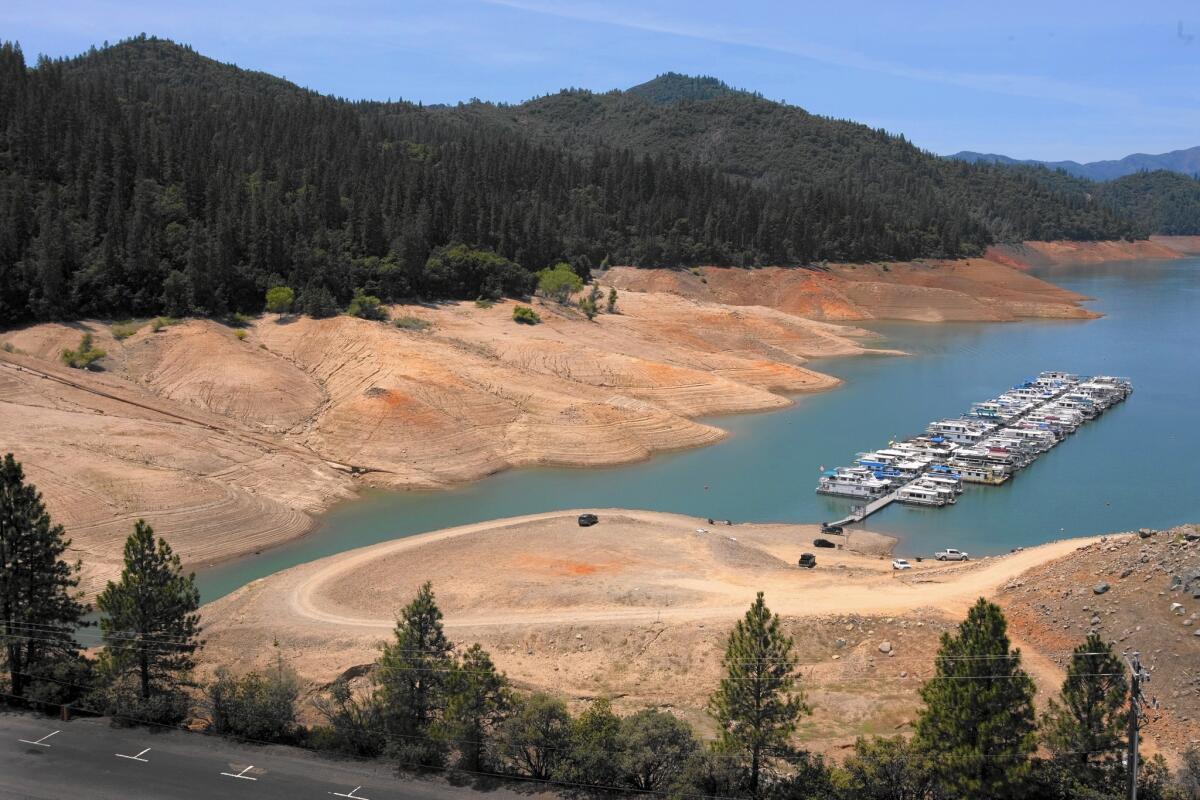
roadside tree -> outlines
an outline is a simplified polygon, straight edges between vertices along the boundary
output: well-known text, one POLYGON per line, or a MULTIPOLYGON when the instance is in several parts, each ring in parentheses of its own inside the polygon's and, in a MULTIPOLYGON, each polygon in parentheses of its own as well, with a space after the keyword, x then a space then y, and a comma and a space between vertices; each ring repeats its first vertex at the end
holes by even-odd
POLYGON ((22 467, 9 452, 0 463, 0 658, 8 678, 7 692, 15 697, 62 703, 79 694, 87 669, 74 633, 81 626, 87 609, 77 598, 79 563, 69 564, 62 558, 71 544, 61 525, 54 525, 35 486, 26 482, 22 467))
POLYGON ((110 714, 129 722, 178 723, 190 712, 190 699, 186 691, 193 686, 194 652, 204 644, 199 638, 199 597, 194 574, 183 574, 180 559, 163 538, 155 539, 152 527, 139 519, 124 548, 124 567, 118 582, 109 582, 96 601, 101 614, 100 627, 104 643, 98 666, 101 682, 100 698, 110 714))
POLYGON ((930 754, 938 789, 950 797, 986 797, 998 800, 1022 797, 1037 742, 1033 703, 1035 684, 1021 668, 1021 651, 1011 649, 1004 615, 998 606, 980 598, 960 625, 956 634, 944 633, 935 662, 935 675, 920 689, 924 705, 919 717, 915 744, 930 754))
POLYGON ((810 712, 795 673, 797 664, 792 641, 781 629, 778 616, 771 613, 765 605, 763 593, 759 592, 754 603, 729 636, 723 663, 725 674, 716 693, 709 700, 708 709, 721 731, 720 751, 738 756, 746 774, 745 782, 750 796, 756 798, 762 794, 762 774, 771 759, 789 750, 789 740, 800 717, 810 712))

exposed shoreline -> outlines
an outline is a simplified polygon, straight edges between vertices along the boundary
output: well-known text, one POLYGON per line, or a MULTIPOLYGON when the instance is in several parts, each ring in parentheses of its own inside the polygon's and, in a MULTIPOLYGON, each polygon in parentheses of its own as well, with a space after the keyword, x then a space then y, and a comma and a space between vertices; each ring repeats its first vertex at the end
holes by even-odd
POLYGON ((544 323, 531 329, 511 324, 509 302, 483 310, 466 303, 396 307, 394 314, 421 319, 432 328, 418 333, 346 317, 278 323, 268 316, 250 327, 244 343, 218 323, 198 320, 117 341, 104 323, 46 324, 0 334, 17 352, 0 352, 0 438, 14 451, 83 556, 85 593, 93 595, 117 572, 121 543, 137 518, 147 518, 193 568, 215 566, 306 536, 333 505, 357 498, 360 488, 449 490, 508 469, 532 465, 576 468, 626 465, 723 440, 727 433, 701 419, 785 408, 799 395, 835 388, 841 381, 804 366, 815 357, 897 353, 868 347, 873 333, 844 325, 855 319, 1019 319, 1022 315, 1077 318, 1097 316, 1078 305, 1086 299, 993 261, 833 266, 828 272, 730 269, 609 271, 621 291, 620 314, 589 323, 579 314, 543 304, 544 323), (70 370, 57 363, 57 352, 76 345, 81 330, 89 330, 110 354, 102 374, 70 370), (988 299, 986 313, 963 298, 966 291, 988 299))
MULTIPOLYGON (((817 721, 801 738, 840 746, 867 727, 917 704, 916 689, 929 671, 939 632, 952 625, 978 596, 993 596, 1030 569, 1068 557, 1101 537, 1064 540, 963 564, 924 562, 908 573, 894 573, 887 556, 888 538, 854 531, 850 544, 867 552, 813 548, 817 525, 752 523, 711 526, 702 518, 658 512, 595 508, 600 524, 582 529, 575 523, 578 510, 537 514, 460 526, 376 544, 305 563, 252 582, 201 609, 206 622, 205 670, 222 663, 237 671, 262 668, 273 655, 256 644, 273 640, 311 691, 326 686, 340 675, 362 675, 390 634, 397 611, 426 579, 432 581, 450 639, 463 645, 480 642, 519 689, 551 691, 578 705, 600 695, 611 697, 619 709, 663 706, 704 728, 704 700, 719 676, 721 640, 760 590, 798 642, 807 688, 819 708, 817 721), (803 550, 817 554, 816 570, 797 569, 795 559, 803 550), (889 640, 902 658, 892 659, 877 648, 889 640)), ((1047 686, 1060 679, 1049 662, 1043 669, 1047 686)))

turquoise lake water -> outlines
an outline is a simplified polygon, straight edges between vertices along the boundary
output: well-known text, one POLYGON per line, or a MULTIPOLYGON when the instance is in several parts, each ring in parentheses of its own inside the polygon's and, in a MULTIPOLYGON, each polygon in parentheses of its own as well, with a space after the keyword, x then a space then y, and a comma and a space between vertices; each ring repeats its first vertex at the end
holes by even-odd
POLYGON ((935 418, 955 415, 1042 370, 1059 369, 1084 374, 1114 374, 1132 378, 1135 390, 1130 399, 1079 430, 1002 487, 969 486, 955 506, 933 510, 894 505, 869 519, 864 528, 899 536, 898 554, 919 556, 950 545, 982 556, 1057 538, 1200 521, 1200 258, 1169 262, 1139 262, 1053 268, 1035 274, 1096 299, 1088 306, 1107 315, 1099 320, 1004 323, 883 323, 867 326, 886 337, 880 345, 906 350, 910 357, 861 357, 813 361, 811 367, 844 378, 845 385, 834 391, 799 398, 794 406, 777 412, 707 420, 731 432, 727 440, 708 448, 658 456, 640 465, 602 469, 525 469, 509 471, 449 493, 374 493, 330 511, 311 535, 259 555, 200 571, 198 578, 204 601, 213 600, 254 579, 294 565, 359 546, 461 524, 556 509, 621 507, 667 511, 738 521, 818 521, 844 516, 852 502, 814 494, 819 468, 849 463, 857 452, 884 446, 890 439, 919 433, 935 418))

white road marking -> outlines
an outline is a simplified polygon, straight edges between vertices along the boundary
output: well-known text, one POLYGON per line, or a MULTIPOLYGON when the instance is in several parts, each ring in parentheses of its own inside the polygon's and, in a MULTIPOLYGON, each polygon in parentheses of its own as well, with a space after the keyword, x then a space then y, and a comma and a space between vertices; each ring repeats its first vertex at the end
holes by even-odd
POLYGON ((253 768, 253 764, 244 768, 241 772, 236 774, 225 772, 219 773, 224 776, 254 781, 258 778, 248 776, 244 774, 253 768))
POLYGON ((349 798, 352 800, 369 800, 369 799, 355 793, 363 787, 357 786, 348 793, 329 792, 329 794, 340 797, 349 798))
POLYGON ((46 747, 50 747, 52 745, 44 744, 45 740, 56 734, 62 732, 57 730, 56 730, 36 741, 32 741, 23 739, 19 739, 18 742, 46 747))
POLYGON ((133 756, 121 754, 113 754, 117 757, 128 759, 145 763, 148 762, 148 759, 141 757, 151 750, 151 748, 147 748, 133 756))

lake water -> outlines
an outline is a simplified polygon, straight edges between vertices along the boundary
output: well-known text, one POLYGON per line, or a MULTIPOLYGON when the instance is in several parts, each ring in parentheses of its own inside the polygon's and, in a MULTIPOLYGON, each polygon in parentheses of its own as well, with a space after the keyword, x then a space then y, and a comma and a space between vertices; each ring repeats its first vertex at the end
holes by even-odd
POLYGON ((814 361, 811 366, 845 379, 843 388, 798 399, 793 407, 776 412, 708 420, 730 431, 729 439, 708 448, 658 456, 642 464, 604 469, 525 469, 509 471, 448 493, 374 493, 330 511, 311 535, 259 555, 202 571, 198 577, 204 601, 213 600, 251 580, 297 564, 359 546, 461 524, 556 509, 622 507, 667 511, 738 521, 819 521, 844 516, 852 502, 814 494, 819 468, 849 463, 857 452, 884 446, 890 439, 921 433, 929 420, 957 414, 1044 369, 1128 376, 1136 388, 1130 399, 1079 430, 1001 487, 969 486, 954 507, 925 509, 894 505, 867 520, 865 528, 899 536, 898 553, 919 556, 950 545, 982 556, 1064 537, 1200 521, 1200 279, 1200 259, 1061 267, 1035 274, 1096 299, 1088 306, 1107 315, 1093 321, 1032 321, 1017 323, 872 323, 888 345, 912 353, 910 357, 860 357, 814 361))

